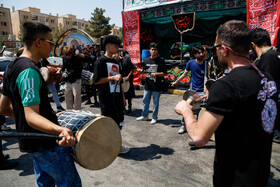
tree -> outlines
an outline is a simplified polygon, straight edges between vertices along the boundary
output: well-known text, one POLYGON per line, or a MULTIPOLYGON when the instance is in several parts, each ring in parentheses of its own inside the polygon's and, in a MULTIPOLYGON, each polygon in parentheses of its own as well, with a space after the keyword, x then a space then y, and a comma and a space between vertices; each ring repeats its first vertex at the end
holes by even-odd
POLYGON ((63 24, 59 23, 59 25, 55 27, 55 29, 53 33, 53 39, 55 43, 59 38, 66 30, 66 28, 61 25, 63 24))
POLYGON ((92 16, 89 21, 90 25, 84 30, 87 32, 93 37, 98 39, 98 41, 101 36, 107 35, 111 33, 111 29, 112 29, 114 25, 110 25, 109 22, 111 18, 109 17, 105 17, 103 14, 105 13, 105 9, 99 8, 97 8, 93 11, 95 12, 90 14, 92 14, 92 16))
POLYGON ((22 30, 21 30, 23 26, 24 23, 28 21, 25 19, 21 19, 20 22, 20 30, 18 34, 18 39, 22 44, 22 36, 21 33, 22 35, 22 30))

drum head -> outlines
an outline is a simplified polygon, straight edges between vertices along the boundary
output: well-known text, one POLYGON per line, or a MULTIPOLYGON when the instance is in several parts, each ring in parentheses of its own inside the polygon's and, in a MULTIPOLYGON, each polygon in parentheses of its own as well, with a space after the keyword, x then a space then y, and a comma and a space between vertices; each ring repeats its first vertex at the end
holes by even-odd
POLYGON ((76 161, 83 167, 87 169, 94 170, 99 170, 104 168, 108 166, 113 162, 120 152, 122 143, 120 131, 118 126, 112 118, 101 116, 96 117, 90 120, 79 129, 76 134, 77 141, 78 141, 74 149, 74 153, 76 157, 76 161))
POLYGON ((123 78, 123 83, 121 84, 123 91, 123 92, 127 92, 129 89, 130 85, 129 81, 125 81, 123 78))
POLYGON ((41 67, 40 70, 40 72, 45 81, 47 81, 49 78, 49 72, 47 67, 41 67))

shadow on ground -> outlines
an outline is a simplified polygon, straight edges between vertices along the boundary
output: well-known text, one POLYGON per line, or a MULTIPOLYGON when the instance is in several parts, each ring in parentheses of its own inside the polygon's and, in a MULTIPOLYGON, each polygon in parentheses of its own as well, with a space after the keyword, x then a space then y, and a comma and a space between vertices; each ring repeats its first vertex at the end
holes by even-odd
POLYGON ((153 144, 149 145, 151 146, 136 148, 130 148, 130 149, 129 153, 122 155, 118 156, 125 159, 128 159, 138 161, 143 161, 156 159, 160 159, 161 157, 160 153, 161 154, 166 155, 170 155, 174 153, 174 150, 170 148, 166 147, 161 147, 157 145, 153 144))

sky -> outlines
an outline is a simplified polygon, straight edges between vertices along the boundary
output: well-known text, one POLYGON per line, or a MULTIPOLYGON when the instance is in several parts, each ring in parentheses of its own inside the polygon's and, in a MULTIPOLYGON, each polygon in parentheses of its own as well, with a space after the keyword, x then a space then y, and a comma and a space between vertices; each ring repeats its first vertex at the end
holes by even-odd
POLYGON ((14 5, 15 10, 20 10, 27 7, 33 7, 41 9, 41 13, 56 15, 57 13, 61 16, 67 14, 71 14, 76 15, 76 19, 82 19, 89 20, 91 16, 91 12, 93 14, 95 7, 105 9, 106 12, 104 14, 105 17, 110 17, 111 19, 109 23, 118 26, 122 26, 122 18, 121 13, 123 9, 122 0, 1 0, 0 2, 4 7, 9 8, 11 12, 14 5))

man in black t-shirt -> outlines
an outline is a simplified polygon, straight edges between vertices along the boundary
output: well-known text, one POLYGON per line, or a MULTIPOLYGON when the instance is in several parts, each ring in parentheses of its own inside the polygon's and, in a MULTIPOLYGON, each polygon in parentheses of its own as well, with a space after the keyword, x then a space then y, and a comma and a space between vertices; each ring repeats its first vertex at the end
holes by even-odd
POLYGON ((164 60, 158 56, 158 45, 155 43, 151 43, 150 46, 150 51, 151 57, 149 57, 144 61, 143 65, 143 69, 146 74, 146 80, 144 90, 144 94, 142 104, 143 104, 142 115, 135 120, 140 121, 148 121, 149 106, 151 98, 152 96, 153 98, 153 112, 152 117, 151 124, 155 124, 156 123, 158 118, 159 102, 160 94, 163 89, 163 85, 162 81, 163 81, 167 71, 166 68, 164 60))
POLYGON ((208 102, 206 106, 206 110, 199 120, 196 120, 191 108, 187 101, 180 101, 175 108, 176 113, 183 115, 188 134, 197 147, 203 147, 215 131, 215 136, 216 150, 215 154, 213 182, 214 186, 266 186, 270 172, 270 161, 271 157, 273 129, 277 111, 276 103, 277 99, 277 91, 276 84, 269 75, 261 73, 249 60, 250 38, 250 29, 246 23, 242 21, 231 20, 218 27, 215 45, 217 52, 218 59, 222 67, 230 69, 228 75, 216 81, 214 86, 209 92, 208 102))
MULTIPOLYGON (((268 32, 265 29, 261 28, 255 28, 254 30, 253 28, 251 35, 251 39, 252 47, 258 58, 255 61, 257 67, 262 71, 269 73, 272 77, 276 83, 278 90, 280 89, 280 53, 276 51, 276 47, 275 49, 271 44, 270 36, 268 32)), ((278 110, 275 127, 274 135, 276 139, 280 139, 280 110, 278 110)), ((278 99, 278 108, 280 108, 279 97, 278 99)), ((278 96, 280 94, 279 90, 278 92, 278 96)))
POLYGON ((83 67, 82 58, 85 58, 84 54, 80 53, 78 49, 74 52, 72 48, 65 46, 63 50, 63 65, 61 71, 66 71, 66 75, 65 82, 66 80, 65 91, 65 95, 66 107, 67 109, 71 109, 80 110, 81 108, 81 100, 82 102, 81 95, 81 75, 83 67), (74 98, 74 103, 73 100, 73 96, 74 98))
POLYGON ((58 125, 58 121, 56 115, 52 109, 48 99, 48 90, 45 82, 36 65, 41 58, 47 58, 54 45, 50 28, 40 23, 34 22, 25 22, 22 29, 22 33, 24 48, 22 55, 10 64, 6 70, 4 77, 3 94, 0 100, 0 114, 15 118, 16 130, 20 132, 38 132, 59 135, 63 139, 58 141, 38 138, 34 139, 19 139, 19 145, 20 151, 30 153, 33 158, 33 164, 36 177, 37 186, 81 186, 81 180, 78 174, 72 157, 69 148, 75 145, 76 141, 71 130, 58 125))
MULTIPOLYGON (((105 37, 103 42, 106 49, 105 55, 98 58, 95 64, 94 71, 94 84, 97 85, 99 92, 99 98, 101 110, 102 115, 110 117, 119 125, 120 129, 122 128, 124 117, 123 111, 126 104, 125 101, 124 94, 120 85, 121 85, 122 77, 120 73, 120 68, 119 64, 113 57, 114 54, 118 53, 118 51, 121 41, 118 36, 109 35, 105 37)), ((128 152, 129 148, 122 146, 121 152, 119 153, 123 154, 128 152)))
POLYGON ((170 50, 170 56, 172 60, 180 60, 181 58, 181 54, 182 56, 181 51, 179 48, 179 44, 175 44, 173 49, 170 50))

